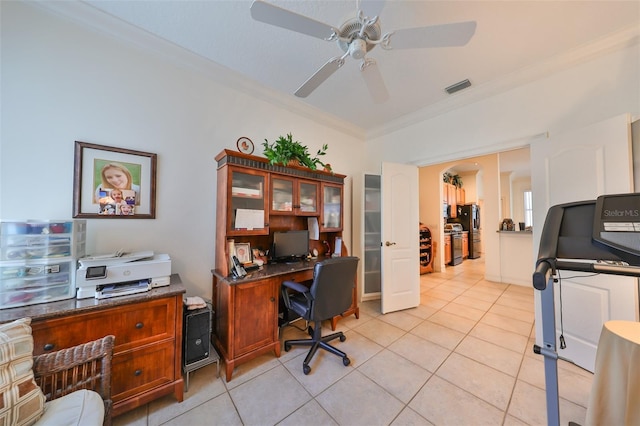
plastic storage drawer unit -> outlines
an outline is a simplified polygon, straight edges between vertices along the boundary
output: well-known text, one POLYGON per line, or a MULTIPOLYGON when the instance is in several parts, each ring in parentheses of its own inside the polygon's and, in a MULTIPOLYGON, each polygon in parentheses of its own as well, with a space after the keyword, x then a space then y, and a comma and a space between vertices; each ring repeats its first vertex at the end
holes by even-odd
POLYGON ((0 223, 0 309, 36 304, 67 299, 75 297, 75 274, 77 267, 77 259, 85 254, 86 220, 63 220, 61 221, 34 221, 4 222, 0 223))
POLYGON ((0 307, 4 308, 15 307, 39 303, 61 300, 75 297, 75 285, 74 281, 76 265, 76 261, 72 259, 58 261, 4 262, 0 263, 0 307))
POLYGON ((6 261, 40 259, 67 257, 79 258, 85 255, 86 225, 86 220, 77 220, 73 221, 46 221, 4 222, 0 224, 0 261, 6 261))

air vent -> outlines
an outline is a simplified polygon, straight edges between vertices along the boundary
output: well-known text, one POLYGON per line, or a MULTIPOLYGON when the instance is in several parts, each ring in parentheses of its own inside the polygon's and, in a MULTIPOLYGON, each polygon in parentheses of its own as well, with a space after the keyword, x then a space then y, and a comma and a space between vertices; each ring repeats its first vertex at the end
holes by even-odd
POLYGON ((450 86, 445 88, 445 90, 448 94, 452 94, 459 91, 471 86, 470 80, 466 79, 462 81, 461 81, 450 86))

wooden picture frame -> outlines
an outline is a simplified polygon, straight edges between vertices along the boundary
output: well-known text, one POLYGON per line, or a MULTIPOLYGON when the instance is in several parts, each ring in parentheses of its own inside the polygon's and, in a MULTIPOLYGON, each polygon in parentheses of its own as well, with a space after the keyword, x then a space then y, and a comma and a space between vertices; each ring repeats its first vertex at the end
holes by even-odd
POLYGON ((252 255, 250 247, 250 243, 235 243, 234 247, 235 255, 238 259, 241 264, 250 263, 252 262, 252 255))
POLYGON ((76 141, 74 156, 73 218, 155 219, 156 209, 156 180, 157 154, 76 141))

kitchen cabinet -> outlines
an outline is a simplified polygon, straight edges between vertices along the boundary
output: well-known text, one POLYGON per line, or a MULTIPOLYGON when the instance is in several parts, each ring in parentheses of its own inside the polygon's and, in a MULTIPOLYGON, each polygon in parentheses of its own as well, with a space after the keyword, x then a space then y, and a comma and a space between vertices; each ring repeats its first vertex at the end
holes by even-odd
POLYGON ((429 228, 425 226, 420 226, 420 274, 428 273, 433 271, 433 246, 431 232, 429 228))
POLYGON ((466 196, 465 192, 466 192, 464 188, 456 188, 456 203, 462 205, 464 205, 466 202, 466 196))
POLYGON ((454 185, 447 183, 443 183, 443 193, 446 194, 446 202, 449 207, 449 218, 453 218, 457 217, 457 199, 456 188, 454 185))
POLYGON ((451 235, 445 233, 444 238, 444 261, 445 265, 447 265, 451 262, 452 258, 451 243, 451 235))
POLYGON ((469 235, 468 231, 464 231, 462 234, 462 248, 463 258, 468 258, 469 254, 469 235))
POLYGON ((313 181, 293 178, 284 176, 272 175, 270 185, 270 192, 271 200, 270 215, 277 215, 318 216, 320 212, 318 207, 319 191, 319 183, 313 181))

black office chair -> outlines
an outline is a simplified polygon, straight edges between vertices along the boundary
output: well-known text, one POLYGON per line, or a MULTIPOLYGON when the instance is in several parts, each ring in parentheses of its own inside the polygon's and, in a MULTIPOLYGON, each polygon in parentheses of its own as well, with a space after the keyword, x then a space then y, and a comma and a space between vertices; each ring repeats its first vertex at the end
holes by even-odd
POLYGON ((283 299, 287 308, 297 313, 306 320, 314 324, 308 328, 312 339, 288 340, 284 342, 284 351, 289 351, 292 345, 305 345, 311 347, 303 363, 303 371, 306 376, 311 370, 308 364, 319 348, 321 348, 341 357, 344 365, 348 366, 351 362, 345 353, 332 346, 328 342, 339 337, 341 343, 347 339, 341 331, 322 337, 321 332, 321 322, 343 313, 351 306, 353 288, 355 284, 357 270, 358 258, 351 256, 328 259, 317 263, 314 268, 314 277, 311 287, 292 281, 284 281, 281 288, 283 299), (289 289, 296 291, 290 292, 289 289))

